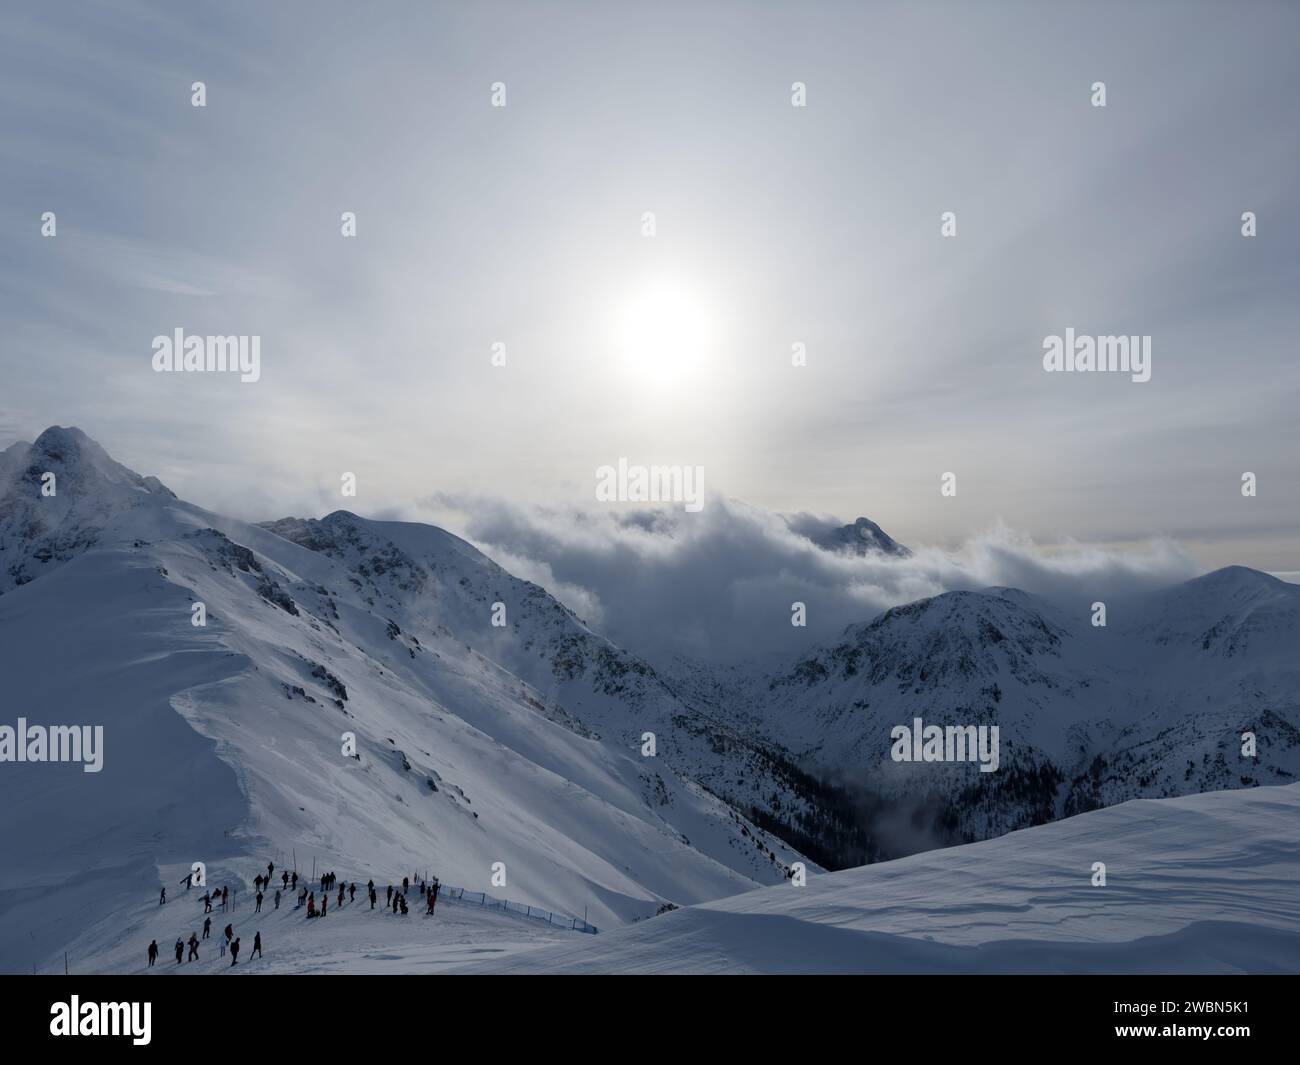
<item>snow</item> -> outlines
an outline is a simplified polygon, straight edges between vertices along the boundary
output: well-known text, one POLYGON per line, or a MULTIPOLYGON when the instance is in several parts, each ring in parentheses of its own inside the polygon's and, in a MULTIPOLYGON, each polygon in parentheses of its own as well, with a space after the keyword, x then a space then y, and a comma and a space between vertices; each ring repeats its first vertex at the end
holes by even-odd
POLYGON ((1136 965, 1137 928, 1177 966, 1232 966, 1245 957, 1222 936, 1224 923, 1263 965, 1293 966, 1294 889, 1255 873, 1283 867, 1294 882, 1294 785, 1125 805, 967 847, 830 875, 750 818, 840 815, 794 769, 791 750, 833 767, 870 771, 878 795, 945 788, 950 802, 987 776, 1014 781, 962 805, 962 829, 975 839, 1123 799, 1289 782, 1300 769, 1299 589, 1250 570, 1230 568, 1137 602, 1100 631, 1014 589, 951 593, 895 609, 756 677, 657 666, 606 640, 538 586, 514 577, 461 539, 428 525, 368 520, 348 512, 252 525, 206 511, 117 463, 79 430, 56 428, 0 454, 0 724, 103 725, 103 771, 86 775, 79 765, 19 763, 0 766, 0 971, 60 970, 65 949, 85 971, 135 969, 151 936, 166 950, 193 922, 177 883, 196 860, 245 897, 267 861, 385 883, 420 868, 452 883, 594 922, 599 937, 560 933, 492 913, 382 921, 346 913, 315 923, 268 916, 268 964, 304 972, 329 964, 402 971, 465 964, 480 952, 502 966, 794 969, 824 955, 828 967, 862 965, 863 947, 893 966, 1093 964, 1088 952, 1108 943, 1095 964, 1136 965), (892 725, 955 715, 1001 725, 1003 771, 982 776, 974 766, 900 767, 884 761, 892 725), (1076 885, 1094 860, 1108 861, 1113 885, 1095 894, 1076 885), (1036 794, 1005 769, 1056 771, 1036 794), (1237 748, 1243 728, 1258 732, 1259 758, 1245 761, 1237 748), (797 860, 813 874, 804 889, 785 880, 797 860), (44 471, 57 474, 58 495, 40 495, 44 471), (207 627, 190 624, 196 601, 207 608, 207 627), (507 605, 508 624, 491 625, 496 602, 507 605), (359 758, 344 755, 344 733, 355 734, 359 758), (657 754, 642 755, 643 733, 656 734, 657 754), (505 864, 505 887, 490 882, 494 863, 505 864), (1273 902, 1245 909, 1256 889, 1273 902), (178 901, 156 907, 160 884, 178 901))
POLYGON ((464 968, 520 973, 1043 973, 1300 972, 1300 784, 1161 800, 1140 800, 982 842, 811 878, 803 888, 788 883, 681 910, 636 925, 464 968), (1092 887, 1092 865, 1106 863, 1107 886, 1092 887))
POLYGON ((784 787, 750 768, 748 746, 714 741, 724 731, 676 700, 643 663, 598 637, 540 589, 514 578, 459 539, 430 527, 371 522, 340 512, 313 527, 337 546, 319 551, 151 490, 75 429, 43 433, 0 496, 0 562, 29 578, 0 595, 6 715, 39 724, 104 725, 104 766, 92 775, 73 765, 7 764, 0 776, 0 854, 0 969, 22 971, 61 959, 63 949, 118 925, 134 899, 156 899, 159 884, 174 885, 193 860, 228 869, 245 890, 267 861, 363 870, 378 881, 396 869, 428 869, 450 882, 609 926, 652 914, 667 902, 696 902, 779 880, 798 853, 755 826, 700 783, 741 776, 752 793, 784 787), (59 496, 41 499, 37 473, 50 466, 58 473, 59 496), (489 624, 493 601, 507 602, 512 625, 500 631, 489 624), (639 753, 644 728, 663 737, 654 759, 639 753), (359 760, 343 755, 344 732, 356 734, 359 760), (192 603, 207 607, 207 627, 191 625, 192 603), (503 889, 490 883, 495 862, 507 869, 503 889))

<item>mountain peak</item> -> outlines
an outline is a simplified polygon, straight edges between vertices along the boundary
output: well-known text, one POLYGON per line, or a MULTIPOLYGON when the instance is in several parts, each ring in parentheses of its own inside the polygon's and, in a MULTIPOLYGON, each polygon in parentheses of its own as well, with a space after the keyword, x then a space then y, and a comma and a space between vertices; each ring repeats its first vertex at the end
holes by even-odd
POLYGON ((876 553, 898 558, 910 557, 911 551, 893 539, 875 522, 863 516, 846 525, 835 525, 835 519, 821 519, 802 514, 787 520, 791 530, 804 537, 823 550, 838 553, 846 553, 862 556, 876 553))
POLYGON ((80 428, 57 426, 46 428, 27 449, 24 457, 19 444, 5 452, 6 456, 13 452, 12 469, 25 471, 22 480, 39 482, 42 475, 48 471, 56 474, 59 491, 77 495, 93 493, 97 486, 111 485, 149 494, 177 498, 155 476, 143 476, 114 460, 107 451, 80 428))

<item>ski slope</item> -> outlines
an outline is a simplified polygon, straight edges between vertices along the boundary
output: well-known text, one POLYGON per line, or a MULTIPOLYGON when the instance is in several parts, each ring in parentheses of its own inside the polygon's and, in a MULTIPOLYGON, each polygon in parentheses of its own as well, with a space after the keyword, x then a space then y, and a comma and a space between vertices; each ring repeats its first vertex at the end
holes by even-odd
POLYGON ((1300 972, 1300 784, 1155 800, 1139 800, 982 842, 810 878, 805 888, 781 885, 683 909, 635 925, 463 967, 465 972, 560 973, 1144 973, 1300 972), (1093 862, 1106 863, 1107 886, 1091 886, 1093 862))
POLYGON ((208 973, 526 973, 1300 973, 1300 784, 1158 800, 1138 800, 991 840, 812 878, 805 887, 775 886, 675 911, 596 935, 577 934, 469 905, 440 901, 434 918, 425 917, 417 894, 409 917, 391 914, 358 901, 310 922, 287 902, 258 916, 243 893, 229 915, 214 913, 213 936, 230 920, 244 943, 238 966, 218 954, 215 939, 202 945, 199 962, 176 964, 170 952, 176 938, 202 928, 199 891, 173 893, 166 906, 137 900, 110 923, 72 944, 73 972, 146 972, 145 948, 156 937, 162 954, 152 975, 208 973), (262 931, 266 957, 248 959, 254 932, 262 931), (1106 862, 1107 884, 1093 887, 1092 863, 1106 862))

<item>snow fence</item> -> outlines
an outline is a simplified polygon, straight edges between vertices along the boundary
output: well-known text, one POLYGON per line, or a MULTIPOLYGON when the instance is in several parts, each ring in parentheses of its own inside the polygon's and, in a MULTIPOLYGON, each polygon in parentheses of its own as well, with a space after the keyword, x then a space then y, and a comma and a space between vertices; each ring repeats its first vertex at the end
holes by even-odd
POLYGON ((589 934, 598 934, 598 928, 579 918, 554 913, 532 906, 497 898, 484 892, 472 892, 462 888, 443 884, 438 898, 449 898, 470 905, 474 905, 546 923, 552 926, 589 934))

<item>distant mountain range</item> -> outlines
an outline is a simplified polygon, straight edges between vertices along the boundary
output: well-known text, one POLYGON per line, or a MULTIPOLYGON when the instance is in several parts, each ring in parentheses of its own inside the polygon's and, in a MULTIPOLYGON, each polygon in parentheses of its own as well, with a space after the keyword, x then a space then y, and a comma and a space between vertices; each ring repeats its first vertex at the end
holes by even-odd
MULTIPOLYGON (((51 893, 90 923, 158 882, 160 869, 274 854, 353 868, 410 864, 460 884, 486 886, 493 863, 505 863, 509 897, 611 925, 784 880, 794 862, 836 867, 999 833, 1127 799, 1288 782, 1300 772, 1300 589, 1249 569, 1229 568, 1143 598, 1094 628, 1087 603, 1068 613, 1014 588, 949 593, 889 610, 759 672, 650 660, 603 637, 541 587, 515 577, 465 541, 432 525, 371 521, 347 512, 247 525, 182 501, 157 480, 124 468, 79 429, 55 428, 0 453, 0 660, 8 719, 105 726, 104 771, 85 775, 72 766, 6 765, 0 772, 0 854, 0 965, 64 941, 70 929, 46 916, 51 893), (1000 769, 892 762, 889 731, 919 718, 938 724, 998 724, 1001 736, 1000 769), (1241 756, 1242 732, 1256 734, 1257 756, 1241 756)), ((907 554, 879 525, 864 519, 808 538, 825 550, 907 554)))

